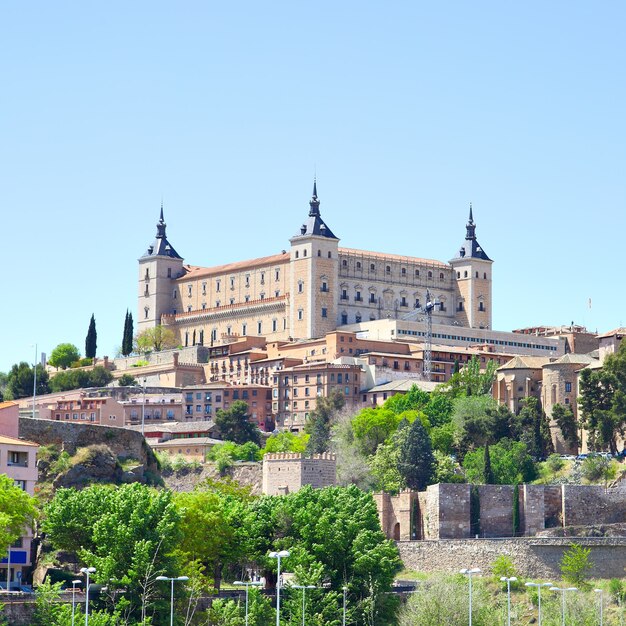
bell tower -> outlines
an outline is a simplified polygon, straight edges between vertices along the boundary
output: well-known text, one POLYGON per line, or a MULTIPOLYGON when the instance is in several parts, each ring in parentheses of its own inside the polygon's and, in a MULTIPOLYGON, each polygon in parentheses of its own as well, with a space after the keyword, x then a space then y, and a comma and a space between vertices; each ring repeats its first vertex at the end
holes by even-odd
POLYGON ((492 329, 492 266, 493 262, 487 255, 476 239, 476 226, 473 219, 472 205, 470 203, 469 219, 466 225, 466 237, 456 257, 450 261, 453 271, 453 276, 456 283, 455 296, 455 320, 464 327, 492 329))
POLYGON ((162 204, 157 228, 156 239, 139 260, 137 329, 139 333, 149 328, 153 328, 161 323, 161 316, 166 313, 171 313, 175 312, 174 280, 184 273, 183 260, 167 240, 162 204))

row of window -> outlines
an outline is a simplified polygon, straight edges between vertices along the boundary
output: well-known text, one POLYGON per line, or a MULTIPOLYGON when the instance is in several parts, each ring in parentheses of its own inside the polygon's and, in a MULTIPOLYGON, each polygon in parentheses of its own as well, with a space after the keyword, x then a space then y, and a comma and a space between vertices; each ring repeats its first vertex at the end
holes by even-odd
MULTIPOLYGON (((369 263, 369 273, 377 273, 378 269, 376 263, 369 263)), ((392 275, 393 271, 391 265, 385 265, 384 270, 384 275, 392 275)), ((409 273, 406 267, 400 267, 400 277, 407 277, 409 273)), ((415 268, 412 275, 416 278, 421 277, 420 269, 415 268)), ((354 268, 358 271, 362 271, 363 267, 361 262, 357 261, 354 268)), ((348 269, 348 260, 343 258, 341 265, 343 269, 348 269)), ((428 270, 426 275, 428 279, 433 279, 434 275, 433 270, 428 270)), ((439 280, 446 280, 445 272, 439 272, 439 280)))
MULTIPOLYGON (((468 272, 466 269, 463 273, 463 278, 468 278, 468 272)), ((461 278, 461 272, 457 270, 457 278, 461 278)), ((475 273, 475 278, 479 278, 479 273, 477 270, 475 273)), ((485 271, 483 274, 483 279, 487 279, 487 274, 485 271)))
MULTIPOLYGON (((307 257, 308 252, 306 248, 303 251, 302 256, 303 258, 307 257)), ((295 253, 295 257, 296 259, 300 258, 299 251, 300 250, 296 250, 295 253)), ((332 253, 331 251, 327 251, 327 258, 332 258, 332 253)), ((318 249, 317 254, 318 258, 322 256, 322 251, 318 249)))
MULTIPOLYGON (((438 338, 462 341, 472 343, 476 343, 507 346, 511 346, 536 349, 551 351, 556 351, 558 347, 549 345, 534 344, 523 342, 498 340, 482 337, 473 337, 436 333, 431 334, 433 338, 438 338)), ((427 332, 415 330, 399 329, 397 331, 398 335, 425 336, 427 332)))

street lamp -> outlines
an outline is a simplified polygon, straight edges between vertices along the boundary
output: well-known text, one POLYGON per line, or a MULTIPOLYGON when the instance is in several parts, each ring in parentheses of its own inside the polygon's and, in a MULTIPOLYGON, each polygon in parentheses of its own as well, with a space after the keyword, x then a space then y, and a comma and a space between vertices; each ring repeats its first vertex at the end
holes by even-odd
POLYGON ((594 592, 599 594, 600 604, 600 626, 603 626, 603 590, 601 589, 594 589, 594 592))
POLYGON ((248 595, 250 586, 260 586, 263 584, 259 581, 246 582, 240 581, 234 581, 233 585, 240 586, 245 586, 246 591, 245 592, 245 626, 248 626, 248 595))
POLYGON ((88 567, 84 568, 80 568, 80 572, 86 576, 85 591, 86 596, 85 599, 85 626, 88 626, 89 614, 89 586, 90 574, 95 573, 97 569, 94 567, 88 567))
POLYGON ((460 573, 468 576, 469 580, 469 626, 472 626, 472 576, 475 574, 480 574, 481 570, 478 568, 473 568, 471 569, 464 569, 460 570, 460 573))
POLYGON ((346 626, 346 612, 347 590, 348 590, 347 586, 343 586, 342 591, 343 589, 343 615, 342 626, 346 626))
POLYGON ((280 586, 281 578, 280 580, 281 566, 281 559, 285 558, 290 556, 290 552, 286 550, 284 550, 277 552, 271 552, 268 557, 277 559, 277 573, 276 596, 276 626, 280 626, 280 586))
POLYGON ((553 586, 549 588, 551 591, 560 592, 562 593, 562 625, 565 626, 565 593, 568 591, 577 591, 578 589, 574 587, 566 588, 560 588, 553 586))
POLYGON ((511 605, 510 586, 510 582, 517 582, 517 577, 501 577, 500 580, 507 583, 507 626, 510 626, 511 622, 511 605))
POLYGON ((157 581, 171 581, 171 599, 170 622, 170 626, 173 626, 174 622, 174 583, 179 581, 182 582, 189 580, 189 577, 185 576, 174 577, 158 576, 156 578, 157 581))
POLYGON ((313 589, 317 588, 313 585, 292 585, 292 588, 297 589, 302 589, 302 626, 305 626, 305 599, 306 589, 313 589))
POLYGON ((550 582, 542 583, 527 582, 524 584, 528 587, 536 587, 538 591, 538 626, 541 626, 542 621, 541 604, 541 587, 548 587, 552 588, 554 584, 550 582))
POLYGON ((144 431, 145 415, 146 393, 146 378, 143 378, 143 391, 142 410, 142 414, 141 433, 143 437, 144 435, 144 431))
POLYGON ((75 624, 75 597, 76 585, 78 585, 82 584, 82 581, 77 579, 78 580, 72 580, 73 587, 72 588, 72 613, 71 622, 72 626, 76 625, 75 624))

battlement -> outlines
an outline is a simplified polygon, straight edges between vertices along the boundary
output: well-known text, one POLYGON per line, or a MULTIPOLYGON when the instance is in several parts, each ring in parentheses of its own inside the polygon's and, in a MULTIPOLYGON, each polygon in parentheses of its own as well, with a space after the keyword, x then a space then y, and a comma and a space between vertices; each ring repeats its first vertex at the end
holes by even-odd
POLYGON ((269 495, 284 495, 297 491, 305 485, 310 485, 315 488, 320 488, 336 485, 336 455, 330 453, 314 454, 309 456, 299 453, 274 453, 265 455, 263 459, 263 493, 269 495))
POLYGON ((264 461, 291 460, 329 460, 336 461, 336 455, 331 453, 327 453, 308 455, 308 456, 302 453, 269 453, 264 455, 264 461))

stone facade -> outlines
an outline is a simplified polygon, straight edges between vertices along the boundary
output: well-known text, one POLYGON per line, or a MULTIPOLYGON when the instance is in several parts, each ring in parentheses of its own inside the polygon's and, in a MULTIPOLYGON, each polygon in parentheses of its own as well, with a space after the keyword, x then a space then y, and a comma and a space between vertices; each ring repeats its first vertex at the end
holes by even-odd
POLYGON ((435 572, 456 573, 462 568, 477 567, 481 569, 484 575, 490 575, 492 566, 496 558, 502 554, 510 557, 519 576, 526 578, 537 578, 557 580, 561 577, 559 565, 565 551, 575 542, 591 549, 590 559, 593 565, 589 575, 593 578, 623 578, 626 561, 626 539, 616 538, 583 538, 570 539, 548 538, 518 538, 504 540, 496 539, 444 540, 419 542, 413 541, 398 541, 398 546, 403 563, 407 569, 427 573, 435 572))
POLYGON ((263 461, 263 493, 269 495, 284 495, 295 492, 307 484, 315 488, 321 488, 336 485, 336 458, 334 454, 326 453, 307 457, 303 454, 285 453, 265 454, 263 461))
POLYGON ((321 337, 341 326, 368 320, 400 318, 426 302, 427 293, 439 303, 433 315, 438 322, 484 329, 491 328, 492 306, 491 262, 477 242, 471 211, 465 240, 456 258, 449 263, 415 257, 339 248, 339 240, 322 220, 315 186, 308 218, 295 236, 290 239, 290 250, 270 256, 209 268, 186 265, 167 239, 162 210, 155 241, 139 260, 137 325, 140 332, 161 323, 171 326, 183 346, 198 344, 213 346, 228 341, 234 336, 263 336, 272 341, 321 337))
MULTIPOLYGON (((509 537, 514 536, 514 487, 510 485, 477 485, 479 508, 478 528, 472 529, 472 508, 471 486, 467 484, 437 484, 428 486, 425 492, 404 491, 395 496, 383 493, 374 494, 382 529, 389 539, 410 540, 466 539, 476 534, 483 538, 509 537)), ((559 485, 555 486, 531 485, 520 485, 518 491, 519 517, 519 536, 533 536, 549 528, 595 524, 613 524, 626 521, 626 492, 619 489, 605 490, 598 486, 559 485)))

